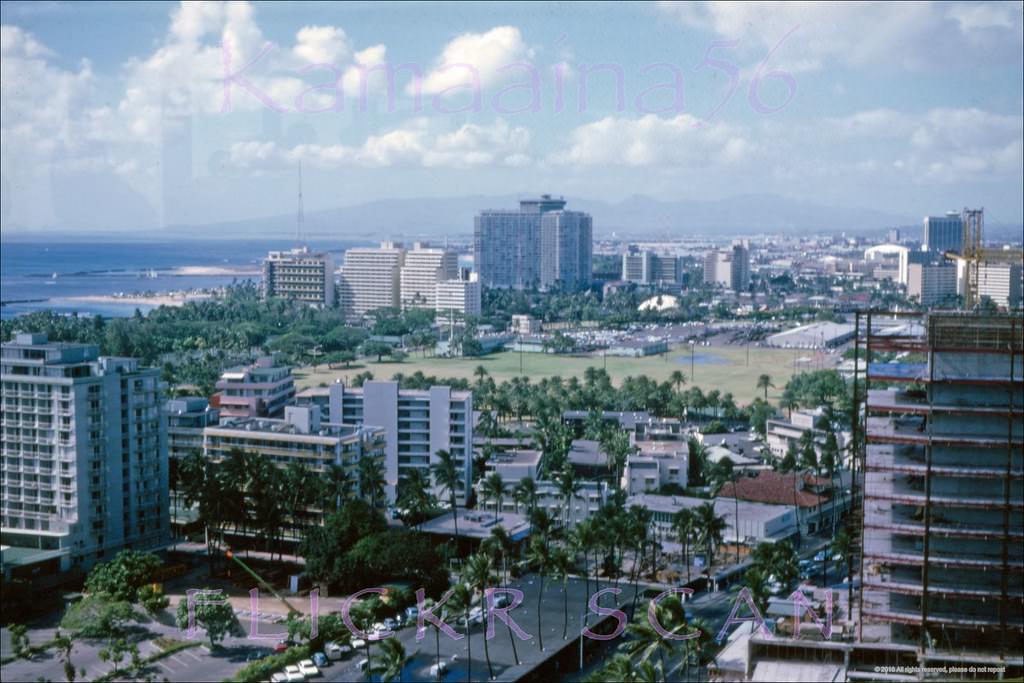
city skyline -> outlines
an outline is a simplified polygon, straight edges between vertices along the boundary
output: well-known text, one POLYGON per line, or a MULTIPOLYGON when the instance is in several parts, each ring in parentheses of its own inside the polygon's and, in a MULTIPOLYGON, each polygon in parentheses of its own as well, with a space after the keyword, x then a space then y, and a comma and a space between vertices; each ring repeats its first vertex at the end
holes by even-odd
POLYGON ((3 233, 28 231, 137 232, 175 225, 251 219, 295 213, 298 161, 304 161, 306 210, 312 212, 376 200, 554 190, 567 196, 618 202, 639 194, 662 200, 719 200, 756 193, 912 217, 948 210, 951 197, 968 197, 986 208, 993 223, 1020 223, 1022 171, 1021 6, 1017 3, 858 5, 651 4, 631 11, 600 4, 584 14, 556 2, 535 13, 509 7, 409 5, 409 22, 392 22, 374 6, 185 5, 153 4, 122 14, 103 4, 80 6, 3 3, 3 233), (422 109, 416 112, 410 70, 397 71, 390 103, 382 66, 412 65, 421 72, 422 109), (345 111, 309 112, 337 104, 323 84, 340 72, 345 111), (223 77, 250 62, 251 90, 223 77), (87 37, 66 28, 78 22, 95 28, 87 37), (362 98, 359 66, 373 71, 362 98), (850 35, 870 35, 855 45, 850 35))

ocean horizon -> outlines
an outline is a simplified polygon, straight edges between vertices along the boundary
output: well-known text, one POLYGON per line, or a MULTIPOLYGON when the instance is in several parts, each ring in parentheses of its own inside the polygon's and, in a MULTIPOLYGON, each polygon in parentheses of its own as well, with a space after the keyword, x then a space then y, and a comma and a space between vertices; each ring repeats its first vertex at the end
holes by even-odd
MULTIPOLYGON (((90 241, 83 237, 73 241, 5 239, 0 244, 0 318, 9 319, 32 311, 51 310, 65 314, 97 315, 120 317, 133 315, 137 308, 144 313, 157 306, 128 299, 124 301, 87 301, 80 297, 102 297, 218 288, 247 280, 259 281, 255 272, 268 251, 295 248, 295 239, 212 239, 90 241)), ((365 244, 360 241, 315 239, 303 242, 310 248, 332 252, 339 264, 345 249, 365 244)))

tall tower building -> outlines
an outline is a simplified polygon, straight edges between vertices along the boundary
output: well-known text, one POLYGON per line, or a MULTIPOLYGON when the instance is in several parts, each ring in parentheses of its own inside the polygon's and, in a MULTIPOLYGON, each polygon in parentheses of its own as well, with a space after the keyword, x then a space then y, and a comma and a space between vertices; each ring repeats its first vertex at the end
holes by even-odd
POLYGON ((951 251, 960 252, 963 245, 963 226, 960 214, 955 212, 949 212, 944 216, 931 216, 925 217, 923 230, 922 247, 923 251, 940 252, 951 251))
POLYGON ((401 244, 390 242, 382 242, 380 248, 356 248, 346 250, 340 276, 339 291, 340 303, 347 319, 353 322, 359 321, 366 313, 380 308, 399 307, 401 303, 401 270, 404 263, 406 253, 401 244))
POLYGON ((457 279, 459 274, 457 253, 444 249, 432 248, 422 243, 415 243, 413 249, 406 252, 403 265, 400 271, 400 296, 402 308, 421 308, 434 309, 436 305, 436 291, 439 283, 457 279))
POLYGON ((592 266, 592 220, 589 214, 565 210, 566 200, 543 195, 538 199, 522 200, 518 211, 504 210, 484 210, 474 220, 474 261, 483 285, 491 287, 525 288, 535 286, 547 288, 560 286, 575 290, 589 286, 592 266))
POLYGON ((160 546, 168 540, 168 467, 166 426, 161 414, 159 370, 140 368, 136 359, 99 356, 97 345, 52 343, 42 334, 18 334, 12 342, 3 344, 0 365, 0 421, 3 425, 0 468, 4 484, 0 492, 3 545, 37 549, 64 570, 76 566, 85 569, 125 548, 145 549, 160 546))
POLYGON ((916 647, 921 666, 965 665, 985 661, 1015 662, 1019 672, 1024 645, 1024 457, 1024 319, 1019 315, 962 314, 944 312, 921 315, 897 328, 880 314, 857 314, 858 343, 867 354, 866 447, 864 459, 862 593, 860 599, 861 641, 916 647), (877 352, 910 356, 904 363, 871 362, 877 352), (888 388, 873 390, 875 381, 888 388))
POLYGON ((335 298, 334 265, 331 255, 326 252, 315 252, 304 247, 286 251, 271 251, 263 263, 263 298, 281 297, 320 306, 334 306, 335 298))
POLYGON ((745 241, 736 241, 730 249, 713 251, 706 254, 704 261, 704 279, 706 283, 730 289, 736 292, 744 291, 749 287, 750 277, 750 265, 749 248, 745 241))

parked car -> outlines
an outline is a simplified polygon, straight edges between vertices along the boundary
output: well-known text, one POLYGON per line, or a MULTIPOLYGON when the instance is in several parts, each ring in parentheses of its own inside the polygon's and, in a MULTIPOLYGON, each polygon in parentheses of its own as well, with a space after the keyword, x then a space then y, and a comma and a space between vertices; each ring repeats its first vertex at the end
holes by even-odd
POLYGON ((389 617, 383 621, 383 625, 386 630, 393 631, 399 627, 398 621, 394 618, 389 617))
POLYGON ((312 661, 317 667, 322 668, 329 666, 329 661, 325 653, 321 652, 317 652, 312 655, 312 661))
POLYGON ((826 556, 826 551, 822 550, 817 553, 813 558, 814 562, 818 562, 819 563, 824 561, 826 556))
POLYGON ((321 673, 318 668, 310 658, 299 662, 298 667, 299 671, 307 678, 317 677, 321 675, 321 673))
POLYGON ((292 647, 296 646, 298 644, 293 640, 286 640, 288 639, 277 642, 274 647, 274 651, 277 653, 283 652, 292 647))
POLYGON ((290 665, 285 668, 284 672, 286 679, 289 683, 297 683, 305 680, 305 676, 301 671, 297 665, 290 665))
POLYGON ((352 647, 347 644, 340 644, 333 642, 329 642, 325 644, 325 654, 329 660, 339 660, 352 652, 352 647))
POLYGON ((355 639, 351 641, 351 646, 354 650, 358 650, 362 649, 366 647, 366 641, 363 639, 355 639))
POLYGON ((289 680, 286 674, 282 672, 277 672, 272 675, 270 679, 271 683, 285 683, 289 680))
POLYGON ((443 676, 447 672, 448 668, 448 663, 443 661, 438 664, 431 665, 429 672, 429 676, 435 680, 443 676))
POLYGON ((418 618, 418 608, 415 606, 411 606, 406 608, 405 613, 406 617, 411 621, 418 618))
POLYGON ((358 662, 357 668, 361 672, 366 672, 369 667, 369 660, 365 658, 358 662))
POLYGON ((494 599, 494 606, 498 608, 502 608, 506 607, 511 603, 511 599, 507 593, 503 593, 498 595, 494 599))

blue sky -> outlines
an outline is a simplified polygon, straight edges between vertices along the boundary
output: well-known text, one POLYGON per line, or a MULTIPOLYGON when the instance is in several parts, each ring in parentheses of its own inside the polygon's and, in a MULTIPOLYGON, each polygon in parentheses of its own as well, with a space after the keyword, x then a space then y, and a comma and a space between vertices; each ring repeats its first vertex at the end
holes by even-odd
POLYGON ((911 218, 966 205, 985 205, 990 221, 1021 222, 1023 181, 1022 3, 488 3, 230 3, 2 3, 2 217, 4 230, 152 230, 168 224, 242 219, 293 211, 297 166, 302 161, 307 210, 396 197, 544 192, 615 201, 640 193, 663 199, 717 198, 763 192, 827 204, 875 208, 911 218), (252 90, 226 77, 240 70, 252 90), (390 101, 386 72, 394 69, 390 101))

